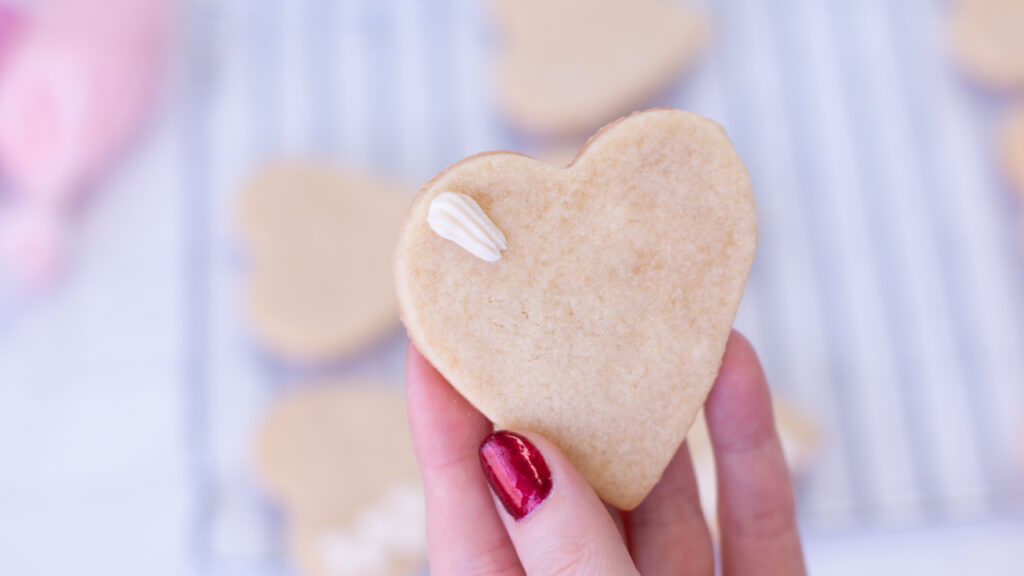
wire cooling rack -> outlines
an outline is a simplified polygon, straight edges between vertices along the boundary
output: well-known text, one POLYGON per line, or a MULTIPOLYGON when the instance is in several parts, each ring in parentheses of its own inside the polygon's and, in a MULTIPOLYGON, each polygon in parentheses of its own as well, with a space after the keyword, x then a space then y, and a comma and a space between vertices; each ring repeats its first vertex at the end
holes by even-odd
MULTIPOLYGON (((797 490, 801 523, 810 534, 847 534, 870 530, 1024 517, 1020 423, 1024 408, 1024 251, 1018 240, 1018 208, 997 169, 994 134, 1004 102, 969 86, 952 66, 943 39, 945 4, 928 0, 841 2, 700 1, 714 24, 714 43, 696 69, 651 103, 699 111, 723 124, 750 170, 758 203, 761 246, 736 325, 757 345, 776 394, 818 418, 824 447, 797 490)), ((313 156, 365 166, 418 184, 460 157, 491 148, 533 151, 535 144, 504 125, 489 85, 495 31, 483 1, 193 1, 186 12, 183 152, 186 204, 182 233, 188 281, 187 405, 196 555, 214 570, 280 570, 275 543, 278 523, 249 477, 248 454, 252 424, 283 383, 308 372, 269 361, 250 343, 238 308, 241 273, 231 222, 238 184, 262 160, 284 156, 313 156)), ((403 341, 398 334, 362 359, 314 372, 373 374, 400 383, 403 341)))

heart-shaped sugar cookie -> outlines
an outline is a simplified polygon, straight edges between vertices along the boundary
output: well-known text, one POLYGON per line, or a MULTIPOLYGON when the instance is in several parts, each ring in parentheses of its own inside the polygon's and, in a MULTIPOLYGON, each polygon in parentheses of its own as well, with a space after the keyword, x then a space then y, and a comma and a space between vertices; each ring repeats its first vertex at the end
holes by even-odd
POLYGON ((1024 87, 1024 0, 955 0, 951 7, 949 31, 953 55, 966 73, 979 82, 996 89, 1010 89, 1024 87))
POLYGON ((275 403, 260 426, 256 441, 256 471, 272 497, 283 508, 288 524, 287 546, 293 561, 309 576, 396 576, 407 574, 422 563, 426 553, 425 510, 422 490, 409 436, 404 396, 400 391, 373 383, 334 381, 296 386, 275 403))
POLYGON ((239 200, 239 229, 252 265, 246 295, 250 323, 260 342, 280 357, 293 362, 312 363, 334 360, 352 354, 384 337, 397 326, 397 306, 391 291, 392 279, 387 260, 409 200, 400 187, 376 176, 311 162, 292 161, 265 165, 247 182, 239 200))
POLYGON ((1003 163, 1008 176, 1020 197, 1024 200, 1024 104, 1020 104, 1010 111, 1005 118, 1002 133, 1001 151, 1003 163))
POLYGON ((512 122, 526 131, 547 135, 587 134, 597 127, 638 106, 671 83, 680 71, 692 62, 707 40, 707 25, 694 10, 663 0, 499 0, 494 4, 503 42, 496 68, 498 91, 504 110, 512 122))
MULTIPOLYGON (((1024 104, 1019 104, 1006 115, 1002 130, 1001 147, 1002 162, 1008 177, 1019 198, 1024 202, 1024 104)), ((1022 247, 1024 247, 1024 204, 1020 209, 1019 239, 1022 247)))
POLYGON ((748 174, 721 126, 693 113, 663 109, 636 113, 599 131, 569 168, 555 168, 519 154, 497 152, 478 155, 455 164, 426 185, 407 213, 396 249, 394 274, 402 319, 413 342, 454 387, 499 427, 535 430, 557 443, 604 500, 626 510, 635 507, 656 483, 683 438, 713 383, 756 249, 756 216, 748 174), (454 239, 439 236, 428 219, 454 239), (492 262, 463 247, 476 248, 492 262))

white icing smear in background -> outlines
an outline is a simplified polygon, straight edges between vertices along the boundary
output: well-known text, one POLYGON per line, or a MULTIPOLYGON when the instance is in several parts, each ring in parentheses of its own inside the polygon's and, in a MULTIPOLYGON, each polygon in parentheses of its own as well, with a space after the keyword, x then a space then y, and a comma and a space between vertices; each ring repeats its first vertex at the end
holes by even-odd
POLYGON ((327 532, 318 539, 317 546, 326 573, 336 576, 366 576, 386 570, 391 560, 397 557, 425 556, 427 548, 425 525, 425 505, 422 487, 417 484, 403 484, 393 487, 379 502, 360 513, 350 528, 327 532))
POLYGON ((506 239, 504 235, 487 216, 473 198, 465 194, 452 192, 443 192, 433 199, 428 210, 428 225, 441 237, 454 242, 477 257, 489 262, 498 261, 501 257, 500 251, 507 248, 506 239))

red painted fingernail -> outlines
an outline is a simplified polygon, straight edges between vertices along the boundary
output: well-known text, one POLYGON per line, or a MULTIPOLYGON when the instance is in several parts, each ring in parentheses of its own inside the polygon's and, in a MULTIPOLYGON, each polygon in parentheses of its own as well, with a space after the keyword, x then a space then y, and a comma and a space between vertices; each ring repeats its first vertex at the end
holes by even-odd
POLYGON ((538 506, 549 494, 552 488, 552 480, 550 471, 543 457, 534 445, 521 435, 500 430, 488 436, 481 445, 479 452, 480 461, 489 484, 511 516, 517 520, 523 518, 538 506))

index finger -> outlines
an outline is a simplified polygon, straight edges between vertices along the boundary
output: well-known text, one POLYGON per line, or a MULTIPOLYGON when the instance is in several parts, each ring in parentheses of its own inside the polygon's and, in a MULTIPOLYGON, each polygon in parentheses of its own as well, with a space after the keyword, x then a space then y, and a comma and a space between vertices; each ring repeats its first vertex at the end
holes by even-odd
POLYGON ((429 555, 432 574, 487 574, 497 576, 522 576, 523 571, 514 548, 496 511, 478 459, 478 449, 482 441, 492 430, 491 423, 450 386, 410 342, 406 364, 406 381, 410 431, 425 490, 429 555))
POLYGON ((719 374, 705 405, 705 414, 714 451, 718 489, 718 512, 721 535, 723 576, 747 574, 806 574, 796 522, 794 498, 790 478, 774 423, 770 395, 761 366, 751 344, 735 330, 730 336, 719 374))

